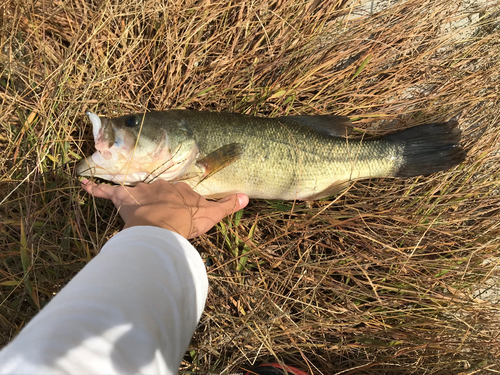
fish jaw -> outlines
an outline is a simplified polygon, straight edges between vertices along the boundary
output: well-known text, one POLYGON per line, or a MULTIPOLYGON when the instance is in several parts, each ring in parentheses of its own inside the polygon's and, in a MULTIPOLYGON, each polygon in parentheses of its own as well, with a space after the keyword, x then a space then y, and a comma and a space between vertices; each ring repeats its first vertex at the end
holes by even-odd
POLYGON ((137 171, 132 171, 128 173, 126 167, 117 170, 116 165, 110 168, 106 168, 99 165, 94 161, 94 158, 98 159, 103 156, 97 150, 94 154, 87 158, 87 157, 80 160, 76 167, 76 171, 79 176, 99 178, 121 185, 133 185, 148 180, 148 173, 137 171))
POLYGON ((118 160, 108 165, 99 164, 95 161, 100 161, 103 157, 101 152, 97 151, 89 157, 81 159, 77 165, 76 171, 79 176, 101 178, 115 183, 128 185, 143 182, 151 182, 159 178, 168 181, 176 180, 184 175, 188 169, 195 161, 198 154, 198 149, 193 147, 187 155, 172 155, 166 150, 161 150, 153 161, 149 162, 140 162, 134 157, 126 161, 122 155, 117 152, 112 152, 113 155, 117 155, 118 160))

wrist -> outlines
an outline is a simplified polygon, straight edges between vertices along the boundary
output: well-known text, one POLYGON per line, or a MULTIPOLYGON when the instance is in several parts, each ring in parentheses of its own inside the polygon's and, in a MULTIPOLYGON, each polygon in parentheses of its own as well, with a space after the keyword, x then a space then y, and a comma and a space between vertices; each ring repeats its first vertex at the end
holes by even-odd
POLYGON ((159 223, 140 218, 135 218, 133 219, 127 220, 125 224, 123 229, 130 228, 136 226, 149 226, 156 227, 168 230, 176 233, 182 236, 187 239, 189 234, 189 228, 177 228, 172 226, 167 223, 159 223))

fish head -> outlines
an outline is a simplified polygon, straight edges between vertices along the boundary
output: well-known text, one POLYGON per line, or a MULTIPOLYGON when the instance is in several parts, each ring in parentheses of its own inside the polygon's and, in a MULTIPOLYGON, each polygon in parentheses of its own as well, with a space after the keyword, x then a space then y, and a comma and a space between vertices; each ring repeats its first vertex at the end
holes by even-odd
POLYGON ((199 152, 193 136, 189 130, 182 122, 176 121, 169 122, 158 112, 135 114, 114 118, 100 117, 93 113, 86 113, 93 125, 93 130, 96 152, 89 157, 82 159, 77 166, 77 174, 81 176, 96 177, 120 184, 134 184, 140 182, 151 182, 158 178, 172 180, 182 176, 195 160, 199 152))

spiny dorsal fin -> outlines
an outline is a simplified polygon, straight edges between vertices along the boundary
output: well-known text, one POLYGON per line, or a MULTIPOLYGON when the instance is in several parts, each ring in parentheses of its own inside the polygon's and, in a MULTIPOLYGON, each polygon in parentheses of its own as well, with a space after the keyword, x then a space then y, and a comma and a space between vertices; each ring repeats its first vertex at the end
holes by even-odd
POLYGON ((349 118, 345 116, 329 115, 313 115, 311 116, 290 116, 278 117, 278 119, 300 123, 314 129, 320 133, 335 137, 345 137, 351 134, 353 130, 352 124, 349 118))
POLYGON ((204 173, 200 182, 200 183, 214 174, 238 160, 243 153, 244 149, 243 144, 239 143, 232 143, 221 147, 203 158, 196 163, 200 167, 204 168, 204 173))

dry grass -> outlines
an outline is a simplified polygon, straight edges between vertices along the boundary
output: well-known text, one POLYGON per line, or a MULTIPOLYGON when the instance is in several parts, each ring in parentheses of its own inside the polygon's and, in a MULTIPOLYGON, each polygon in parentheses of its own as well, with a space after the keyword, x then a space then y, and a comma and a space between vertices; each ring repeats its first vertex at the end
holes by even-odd
POLYGON ((459 119, 469 157, 459 168, 425 178, 379 180, 353 184, 343 195, 312 203, 252 201, 241 217, 233 218, 194 242, 208 262, 211 287, 206 309, 182 368, 190 370, 232 372, 253 363, 267 360, 284 361, 315 374, 419 374, 498 373, 499 342, 498 251, 500 243, 499 146, 500 6, 496 1, 486 5, 450 0, 437 1, 417 0, 396 3, 378 13, 349 20, 357 1, 209 1, 129 1, 57 0, 48 2, 5 0, 0 6, 0 231, 0 343, 7 343, 46 302, 77 272, 122 225, 110 203, 83 195, 73 171, 75 160, 92 149, 90 124, 82 116, 87 108, 102 114, 119 114, 142 110, 184 107, 277 116, 286 114, 333 113, 351 116, 359 128, 382 132, 453 117, 459 119), (479 293, 496 287, 497 297, 479 293))

